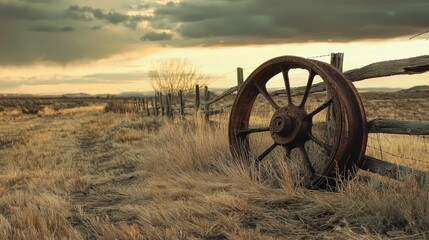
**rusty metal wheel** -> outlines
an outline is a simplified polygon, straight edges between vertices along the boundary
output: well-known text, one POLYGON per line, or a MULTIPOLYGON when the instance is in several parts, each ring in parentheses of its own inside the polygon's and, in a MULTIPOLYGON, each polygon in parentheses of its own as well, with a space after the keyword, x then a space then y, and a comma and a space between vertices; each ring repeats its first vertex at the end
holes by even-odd
POLYGON ((355 88, 343 75, 330 65, 319 61, 290 56, 282 56, 270 60, 262 64, 249 76, 241 87, 234 102, 231 112, 229 124, 229 139, 231 151, 236 158, 250 167, 274 159, 286 161, 292 181, 309 188, 325 188, 329 186, 335 186, 337 176, 347 178, 353 175, 362 162, 366 147, 367 136, 366 123, 366 118, 362 102, 355 88), (291 86, 294 80, 289 76, 289 72, 296 69, 308 71, 305 85, 299 99, 291 93, 291 86), (250 126, 251 118, 259 101, 266 101, 266 106, 261 109, 270 109, 269 115, 265 113, 258 117, 270 119, 265 126, 250 126), (272 96, 267 89, 267 85, 273 78, 283 78, 285 91, 283 96, 272 96), (324 82, 329 93, 323 97, 313 92, 312 86, 316 77, 324 82), (308 100, 310 95, 316 100, 311 105, 308 100), (252 147, 263 144, 262 148, 252 147), (260 143, 260 139, 265 139, 264 143, 260 143))

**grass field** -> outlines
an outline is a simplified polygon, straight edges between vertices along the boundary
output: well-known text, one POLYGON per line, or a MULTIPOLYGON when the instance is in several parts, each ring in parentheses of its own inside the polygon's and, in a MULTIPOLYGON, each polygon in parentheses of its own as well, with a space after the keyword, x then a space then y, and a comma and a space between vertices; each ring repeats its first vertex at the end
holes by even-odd
MULTIPOLYGON (((337 192, 312 191, 296 187, 290 182, 286 166, 282 161, 265 163, 262 171, 268 176, 264 181, 253 180, 243 166, 235 162, 230 153, 227 137, 227 116, 216 117, 217 124, 209 124, 199 118, 167 120, 135 114, 106 113, 102 104, 96 103, 57 109, 45 108, 37 114, 25 114, 11 107, 0 113, 0 239, 372 239, 429 239, 429 185, 419 189, 414 181, 400 182, 363 172, 351 181, 341 184, 337 192)), ((429 138, 371 133, 367 154, 390 161, 429 171, 429 138)), ((362 94, 368 118, 387 118, 429 120, 429 92, 415 94, 382 94, 366 93, 362 94)))

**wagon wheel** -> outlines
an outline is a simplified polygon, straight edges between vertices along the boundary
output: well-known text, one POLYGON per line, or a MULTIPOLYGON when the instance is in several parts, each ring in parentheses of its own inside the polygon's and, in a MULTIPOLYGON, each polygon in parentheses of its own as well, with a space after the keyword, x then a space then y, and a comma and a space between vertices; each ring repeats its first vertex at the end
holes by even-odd
POLYGON ((325 188, 329 186, 335 186, 337 175, 346 178, 351 177, 362 163, 367 141, 366 118, 362 102, 354 86, 339 72, 332 66, 322 62, 291 56, 282 56, 268 61, 261 65, 249 76, 240 89, 232 107, 229 125, 229 139, 231 151, 235 157, 249 167, 260 164, 275 155, 286 162, 289 167, 289 174, 300 176, 290 179, 309 188, 325 188), (307 82, 298 103, 292 95, 290 87, 294 80, 288 75, 291 69, 308 70, 307 82), (268 125, 255 127, 249 125, 252 110, 261 99, 268 104, 267 108, 272 109, 270 115, 264 115, 271 119, 268 125), (318 97, 312 91, 313 82, 316 76, 323 81, 329 92, 328 98, 321 99, 310 111, 308 100, 310 95, 318 97), (267 83, 278 74, 282 76, 285 88, 285 96, 275 98, 267 92, 267 83), (266 134, 268 141, 264 147, 257 152, 252 149, 251 137, 260 134, 266 134), (322 112, 329 117, 315 119, 322 112), (279 100, 283 100, 285 104, 281 105, 279 100))

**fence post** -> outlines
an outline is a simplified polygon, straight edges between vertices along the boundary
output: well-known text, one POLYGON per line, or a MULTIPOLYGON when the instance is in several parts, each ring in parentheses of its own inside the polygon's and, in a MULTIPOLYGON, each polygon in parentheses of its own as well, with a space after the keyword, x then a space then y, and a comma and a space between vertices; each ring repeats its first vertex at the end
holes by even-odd
POLYGON ((159 93, 160 101, 161 113, 163 117, 165 114, 165 100, 163 95, 161 92, 159 93))
POLYGON ((330 64, 336 68, 341 72, 343 72, 343 67, 344 53, 331 53, 331 57, 330 64))
POLYGON ((180 109, 180 115, 183 116, 184 116, 185 112, 185 110, 184 112, 185 106, 183 105, 185 105, 183 96, 183 92, 181 89, 179 92, 180 109))
POLYGON ((137 105, 136 104, 136 99, 137 98, 133 97, 131 102, 132 102, 131 106, 132 110, 132 112, 137 112, 136 109, 137 105))
POLYGON ((195 112, 198 112, 200 107, 200 92, 198 83, 195 87, 195 102, 194 109, 195 107, 195 112))
POLYGON ((142 98, 141 101, 141 112, 144 112, 145 110, 145 98, 142 98))
POLYGON ((154 102, 154 97, 151 97, 150 100, 152 110, 152 114, 155 115, 156 115, 156 112, 154 102))
POLYGON ((243 84, 244 80, 243 68, 239 67, 237 69, 237 86, 239 90, 241 86, 243 84))
MULTIPOLYGON (((331 55, 330 64, 336 68, 341 72, 343 72, 343 65, 344 53, 331 53, 331 55)), ((333 119, 335 119, 333 115, 332 105, 328 107, 326 117, 326 121, 328 124, 328 134, 329 134, 333 131, 335 123, 332 122, 333 119)), ((327 99, 331 99, 331 95, 328 88, 327 89, 327 99)))
POLYGON ((172 118, 173 117, 172 104, 172 97, 171 93, 168 93, 166 97, 167 102, 166 100, 167 106, 166 105, 167 110, 167 116, 172 118))
POLYGON ((158 93, 155 93, 155 100, 154 98, 155 106, 155 115, 158 116, 159 116, 158 100, 159 96, 158 93))
POLYGON ((205 101, 204 112, 204 116, 206 121, 209 121, 209 115, 210 105, 208 103, 210 96, 210 91, 209 93, 208 88, 206 85, 204 88, 204 97, 205 101))
POLYGON ((168 105, 169 107, 169 101, 168 94, 166 94, 164 98, 164 102, 165 108, 164 106, 165 110, 165 114, 168 118, 169 116, 169 110, 168 105))
POLYGON ((168 118, 169 116, 170 115, 168 105, 169 107, 169 101, 168 94, 166 94, 165 97, 165 103, 164 101, 165 107, 164 106, 165 110, 165 114, 168 118))
POLYGON ((149 99, 146 99, 146 108, 147 116, 150 116, 149 103, 149 99))

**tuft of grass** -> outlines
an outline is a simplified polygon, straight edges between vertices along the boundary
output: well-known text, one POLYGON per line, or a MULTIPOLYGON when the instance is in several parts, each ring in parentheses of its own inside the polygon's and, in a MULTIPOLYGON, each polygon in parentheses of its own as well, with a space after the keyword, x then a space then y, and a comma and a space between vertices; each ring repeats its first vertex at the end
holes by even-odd
POLYGON ((230 165, 234 162, 229 151, 224 150, 228 149, 227 132, 226 127, 223 123, 216 126, 210 124, 198 117, 187 122, 178 121, 165 124, 158 134, 149 140, 151 144, 147 151, 150 159, 159 162, 158 166, 167 166, 175 171, 181 171, 183 172, 194 171, 219 172, 226 167, 230 165))

